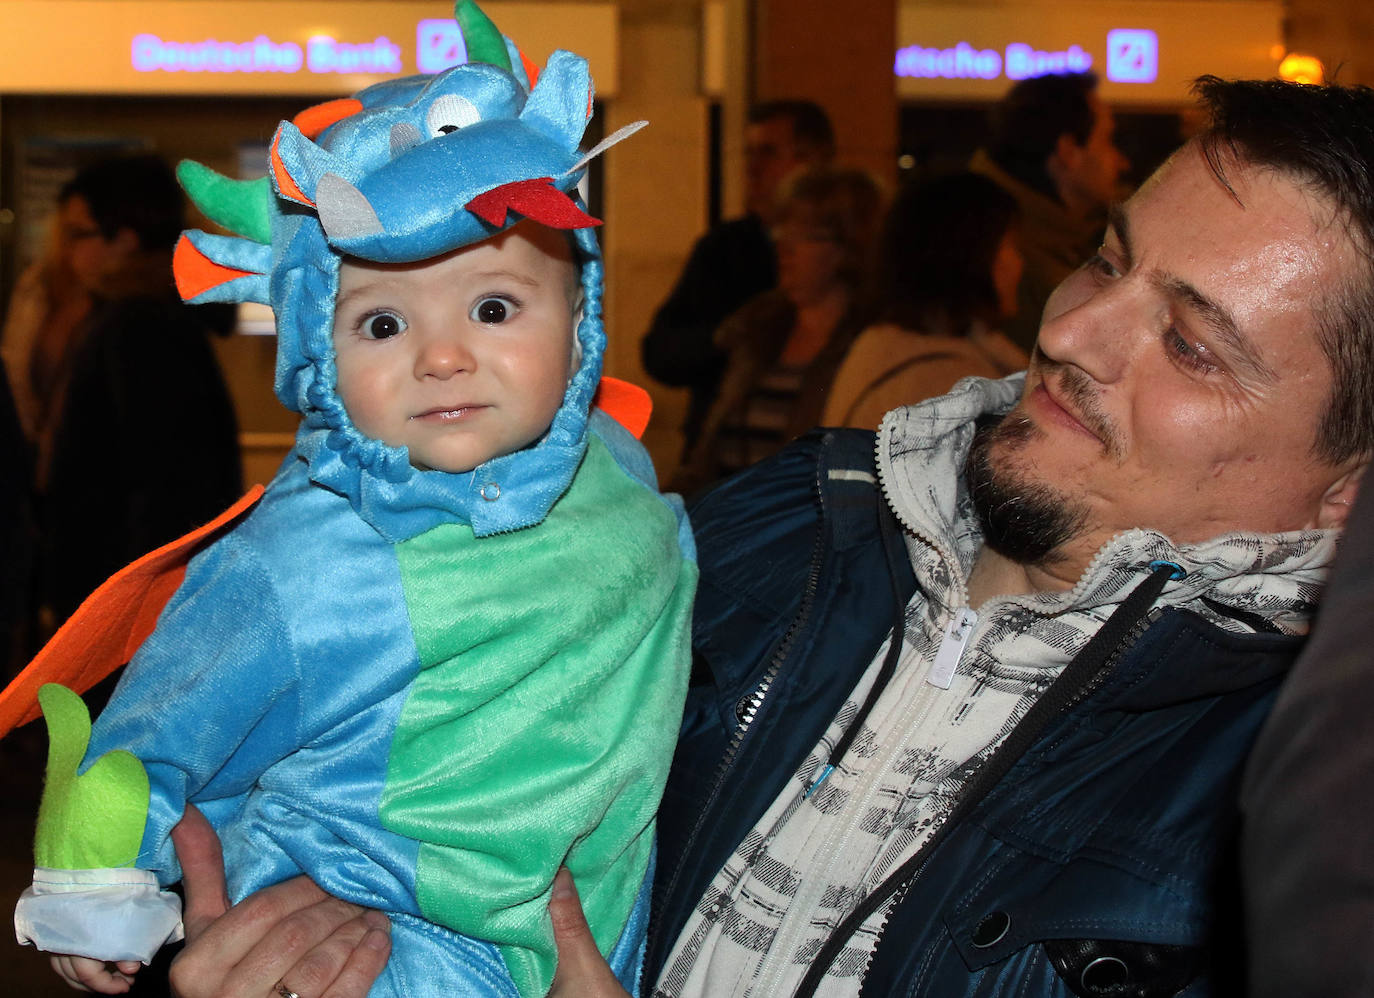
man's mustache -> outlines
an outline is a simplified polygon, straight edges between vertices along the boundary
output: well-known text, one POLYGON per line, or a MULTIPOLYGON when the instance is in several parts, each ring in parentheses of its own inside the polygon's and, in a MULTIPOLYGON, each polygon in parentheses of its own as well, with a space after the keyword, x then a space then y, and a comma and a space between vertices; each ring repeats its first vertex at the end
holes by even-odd
POLYGON ((1112 418, 1104 411, 1100 403, 1100 394, 1092 379, 1078 367, 1053 360, 1038 352, 1037 361, 1041 375, 1054 374, 1057 392, 1072 408, 1072 414, 1092 433, 1099 438, 1107 455, 1118 461, 1124 458, 1124 448, 1121 434, 1112 418))

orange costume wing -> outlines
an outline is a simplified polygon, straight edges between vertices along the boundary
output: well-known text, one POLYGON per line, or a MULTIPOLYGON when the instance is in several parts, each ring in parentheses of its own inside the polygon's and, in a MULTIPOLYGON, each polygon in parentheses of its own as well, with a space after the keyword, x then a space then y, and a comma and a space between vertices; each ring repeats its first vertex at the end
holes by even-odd
POLYGON ((40 716, 37 694, 43 683, 57 682, 81 694, 128 661, 153 630, 161 612, 183 580, 189 560, 230 528, 256 504, 265 489, 259 484, 212 522, 143 556, 108 579, 85 600, 32 661, 0 695, 0 736, 40 716))
POLYGON ((646 390, 629 382, 610 377, 601 377, 592 405, 600 408, 636 438, 641 438, 649 422, 652 408, 652 399, 646 390))

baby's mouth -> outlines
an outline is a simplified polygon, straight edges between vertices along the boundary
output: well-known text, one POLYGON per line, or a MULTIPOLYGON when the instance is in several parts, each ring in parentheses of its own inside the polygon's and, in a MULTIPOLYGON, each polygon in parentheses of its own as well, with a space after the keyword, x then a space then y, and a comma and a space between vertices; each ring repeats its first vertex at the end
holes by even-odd
POLYGON ((475 403, 465 403, 449 406, 437 406, 411 416, 410 420, 443 421, 463 419, 486 407, 475 403))

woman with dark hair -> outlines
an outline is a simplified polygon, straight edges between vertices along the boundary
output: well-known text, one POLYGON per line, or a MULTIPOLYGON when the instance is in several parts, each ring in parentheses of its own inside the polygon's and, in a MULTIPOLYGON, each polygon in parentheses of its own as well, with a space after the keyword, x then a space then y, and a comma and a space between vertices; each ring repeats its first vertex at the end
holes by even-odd
POLYGON ((905 187, 897 196, 885 220, 875 272, 872 321, 855 340, 830 387, 822 423, 876 429, 886 411, 946 392, 964 376, 1000 377, 1024 368, 1027 358, 1012 342, 995 330, 1000 320, 1014 313, 1023 263, 1016 239, 1017 205, 1013 198, 986 178, 970 173, 954 173, 905 187))
POLYGON ((755 297, 722 322, 715 334, 716 345, 728 358, 717 397, 704 419, 700 436, 669 485, 684 495, 773 454, 793 437, 819 422, 825 389, 862 322, 859 291, 870 262, 882 216, 883 192, 868 173, 854 168, 817 167, 793 175, 781 187, 772 234, 778 257, 778 287, 755 297))

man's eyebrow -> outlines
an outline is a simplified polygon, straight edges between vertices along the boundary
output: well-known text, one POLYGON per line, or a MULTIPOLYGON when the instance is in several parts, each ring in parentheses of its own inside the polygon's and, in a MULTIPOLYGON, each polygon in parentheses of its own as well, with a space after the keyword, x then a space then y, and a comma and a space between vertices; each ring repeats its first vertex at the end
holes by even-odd
POLYGON ((1128 270, 1131 264, 1133 257, 1129 220, 1123 204, 1119 201, 1109 204, 1107 229, 1115 232, 1122 247, 1121 251, 1128 270))
MULTIPOLYGON (((1172 275, 1164 274, 1153 277, 1153 281, 1165 294, 1181 303, 1200 317, 1222 342, 1228 354, 1228 360, 1268 384, 1276 383, 1279 377, 1261 358, 1251 339, 1242 331, 1229 308, 1186 281, 1172 275)), ((1129 217, 1122 202, 1113 202, 1108 209, 1108 225, 1116 234, 1122 246, 1122 252, 1127 268, 1131 265, 1133 256, 1129 217)))

